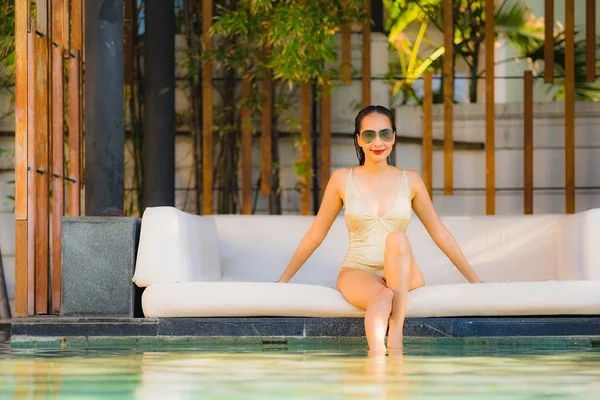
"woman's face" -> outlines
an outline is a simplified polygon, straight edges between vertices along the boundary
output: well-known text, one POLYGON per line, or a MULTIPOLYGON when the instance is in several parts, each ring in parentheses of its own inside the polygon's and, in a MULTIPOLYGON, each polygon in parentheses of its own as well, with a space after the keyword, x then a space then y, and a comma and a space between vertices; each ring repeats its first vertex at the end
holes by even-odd
POLYGON ((358 137, 358 143, 365 153, 365 161, 377 163, 386 161, 392 150, 395 140, 395 133, 392 128, 389 118, 385 115, 377 113, 372 113, 362 118, 360 130, 358 137))

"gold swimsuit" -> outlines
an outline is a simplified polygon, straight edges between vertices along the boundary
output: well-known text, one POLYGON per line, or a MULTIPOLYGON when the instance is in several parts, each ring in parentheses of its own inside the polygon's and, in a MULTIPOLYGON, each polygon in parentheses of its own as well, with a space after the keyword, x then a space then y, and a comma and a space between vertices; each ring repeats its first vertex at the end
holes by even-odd
POLYGON ((405 232, 409 224, 412 212, 409 185, 405 170, 402 171, 401 183, 394 201, 390 209, 380 217, 369 212, 354 183, 352 168, 347 177, 345 192, 344 216, 349 231, 350 245, 340 268, 354 268, 382 275, 383 271, 384 255, 386 238, 392 231, 399 230, 405 232))

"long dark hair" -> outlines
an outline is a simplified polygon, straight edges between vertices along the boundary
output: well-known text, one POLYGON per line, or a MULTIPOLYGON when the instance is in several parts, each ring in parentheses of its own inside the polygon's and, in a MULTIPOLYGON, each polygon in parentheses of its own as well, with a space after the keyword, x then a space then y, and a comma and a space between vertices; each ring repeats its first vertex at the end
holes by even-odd
POLYGON ((365 156, 364 152, 358 143, 358 137, 360 133, 361 124, 364 117, 373 113, 378 113, 386 116, 389 118, 394 134, 396 130, 394 114, 389 109, 383 106, 377 105, 371 105, 362 109, 357 115, 355 119, 354 140, 355 148, 358 160, 359 160, 359 165, 364 165, 365 161, 365 156))

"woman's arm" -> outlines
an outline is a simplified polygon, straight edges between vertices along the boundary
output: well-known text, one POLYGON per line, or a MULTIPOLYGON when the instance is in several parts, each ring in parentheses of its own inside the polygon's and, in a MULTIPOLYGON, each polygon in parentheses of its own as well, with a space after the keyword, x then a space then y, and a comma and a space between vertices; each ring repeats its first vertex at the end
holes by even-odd
POLYGON ((334 171, 326 187, 321 205, 313 223, 301 241, 295 253, 286 268, 277 282, 282 283, 288 283, 306 261, 319 246, 325 238, 342 207, 342 200, 339 194, 343 188, 347 170, 342 169, 334 171))
POLYGON ((440 219, 434 207, 426 187, 422 179, 419 174, 413 171, 408 172, 409 180, 413 195, 412 205, 413 209, 435 243, 465 277, 470 283, 481 283, 481 281, 466 259, 458 244, 440 219))

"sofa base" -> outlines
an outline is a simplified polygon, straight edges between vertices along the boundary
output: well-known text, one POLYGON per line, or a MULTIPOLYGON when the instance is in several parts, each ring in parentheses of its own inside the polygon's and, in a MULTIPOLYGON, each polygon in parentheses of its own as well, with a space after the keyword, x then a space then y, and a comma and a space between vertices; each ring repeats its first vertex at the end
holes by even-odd
MULTIPOLYGON (((136 336, 149 337, 164 336, 184 337, 364 337, 363 318, 295 318, 275 317, 245 318, 72 318, 45 317, 12 319, 11 332, 12 337, 92 337, 96 336, 127 337, 136 336)), ((544 316, 542 317, 485 317, 407 318, 405 328, 405 337, 478 337, 551 336, 600 336, 600 316, 544 316)))

